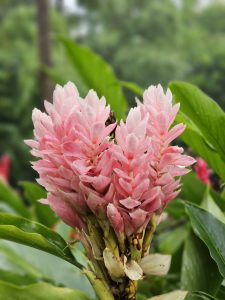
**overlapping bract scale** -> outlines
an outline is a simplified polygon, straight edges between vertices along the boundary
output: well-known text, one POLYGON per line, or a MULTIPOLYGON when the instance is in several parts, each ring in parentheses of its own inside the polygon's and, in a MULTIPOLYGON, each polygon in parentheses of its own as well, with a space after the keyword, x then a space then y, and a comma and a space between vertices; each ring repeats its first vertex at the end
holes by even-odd
POLYGON ((188 172, 187 167, 194 163, 194 159, 183 154, 183 148, 168 145, 182 133, 185 127, 182 123, 170 128, 179 109, 179 104, 172 106, 172 96, 169 89, 165 95, 161 86, 151 86, 144 92, 143 103, 139 102, 137 107, 131 108, 125 121, 109 124, 111 120, 110 109, 103 96, 100 100, 94 91, 90 91, 85 98, 81 99, 75 86, 70 82, 63 87, 57 85, 53 97, 53 104, 45 102, 46 114, 34 108, 33 114, 34 132, 35 139, 25 142, 32 148, 31 153, 40 159, 32 163, 33 167, 39 174, 38 182, 45 187, 48 192, 48 198, 41 201, 47 204, 69 225, 85 231, 87 218, 94 214, 98 219, 102 219, 112 226, 118 236, 124 235, 128 236, 144 229, 154 212, 160 213, 168 202, 177 196, 180 187, 179 178, 188 172))

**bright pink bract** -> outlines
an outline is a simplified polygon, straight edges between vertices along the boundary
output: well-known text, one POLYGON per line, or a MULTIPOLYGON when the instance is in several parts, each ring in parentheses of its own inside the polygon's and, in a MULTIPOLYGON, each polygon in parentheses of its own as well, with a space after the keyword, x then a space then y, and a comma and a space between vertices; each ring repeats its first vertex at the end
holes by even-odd
POLYGON ((2 179, 6 182, 10 181, 9 180, 10 163, 10 157, 6 154, 0 157, 0 179, 2 179))
POLYGON ((196 161, 192 158, 183 154, 183 148, 168 145, 183 132, 185 127, 182 123, 170 128, 179 109, 179 104, 172 106, 172 95, 169 89, 165 95, 161 86, 151 86, 144 92, 143 101, 129 111, 126 122, 122 121, 117 125, 112 119, 110 109, 104 97, 99 99, 95 91, 90 91, 85 98, 81 99, 75 86, 70 82, 63 87, 57 85, 53 97, 53 104, 45 102, 46 114, 34 108, 33 115, 34 131, 35 139, 26 141, 32 149, 31 153, 40 159, 33 163, 33 168, 38 172, 40 177, 37 181, 48 190, 48 198, 41 201, 50 206, 65 222, 71 226, 85 231, 87 218, 91 214, 96 215, 98 219, 108 222, 114 229, 117 235, 124 235, 128 236, 145 228, 154 212, 161 212, 167 203, 176 197, 179 192, 180 184, 179 177, 189 172, 186 168, 196 161))
POLYGON ((204 183, 208 185, 212 184, 211 183, 210 176, 211 172, 212 171, 208 169, 208 165, 207 164, 202 158, 198 158, 195 166, 195 170, 198 178, 204 183))

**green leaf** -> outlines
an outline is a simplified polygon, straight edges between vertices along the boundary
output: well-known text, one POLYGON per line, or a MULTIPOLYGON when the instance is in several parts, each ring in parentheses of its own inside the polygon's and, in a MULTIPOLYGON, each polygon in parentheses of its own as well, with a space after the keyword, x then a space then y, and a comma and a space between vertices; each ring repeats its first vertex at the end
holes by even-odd
POLYGON ((206 293, 200 291, 190 292, 179 290, 177 290, 172 292, 160 295, 147 299, 148 300, 219 300, 214 297, 206 293))
POLYGON ((12 241, 18 243, 33 247, 46 252, 50 253, 63 259, 71 263, 80 268, 82 267, 75 259, 70 250, 67 244, 62 237, 55 232, 46 227, 45 226, 27 219, 11 215, 0 213, 0 238, 12 241))
POLYGON ((217 295, 217 299, 225 299, 225 286, 223 285, 221 285, 220 289, 217 294, 216 297, 217 295))
POLYGON ((206 292, 215 295, 222 281, 222 277, 215 262, 211 257, 207 248, 203 242, 191 232, 189 236, 186 240, 184 248, 182 261, 181 280, 181 288, 185 290, 196 291, 196 290, 206 292))
POLYGON ((167 204, 165 211, 166 212, 170 215, 177 219, 178 219, 183 216, 185 216, 185 212, 183 200, 179 199, 181 198, 177 198, 167 204))
POLYGON ((24 191, 24 194, 26 198, 30 203, 31 205, 35 205, 37 202, 39 200, 47 197, 47 192, 39 185, 35 183, 26 181, 23 181, 19 184, 23 187, 24 191))
POLYGON ((207 188, 205 184, 204 184, 199 180, 197 178, 195 173, 194 172, 190 172, 190 173, 183 177, 181 183, 182 181, 182 189, 180 194, 179 195, 180 198, 194 203, 199 204, 201 203, 205 193, 206 188, 207 188))
POLYGON ((208 294, 201 291, 194 291, 196 292, 192 292, 188 293, 188 296, 184 299, 187 300, 201 300, 199 299, 204 300, 218 300, 217 298, 213 297, 214 296, 208 294))
POLYGON ((225 241, 224 237, 225 231, 225 224, 220 221, 211 214, 203 209, 191 203, 185 203, 186 211, 190 218, 191 223, 193 230, 198 237, 205 243, 209 250, 211 256, 216 262, 218 267, 221 274, 225 277, 225 241))
POLYGON ((38 282, 37 278, 33 277, 29 275, 22 275, 14 272, 8 271, 7 271, 0 269, 0 275, 1 281, 3 281, 11 283, 18 285, 26 285, 38 282))
POLYGON ((215 150, 215 149, 210 146, 202 136, 202 135, 197 132, 190 127, 186 121, 186 120, 180 118, 179 114, 176 120, 182 122, 186 124, 186 128, 184 132, 180 137, 181 141, 182 140, 188 145, 192 148, 192 150, 205 160, 212 169, 225 181, 225 164, 220 155, 215 150))
POLYGON ((98 96, 104 96, 118 119, 123 118, 125 113, 127 109, 127 103, 122 91, 120 84, 113 71, 110 65, 101 57, 93 52, 89 49, 85 47, 79 45, 73 41, 69 39, 64 38, 60 38, 60 40, 63 44, 65 48, 68 58, 72 63, 84 83, 88 88, 93 89, 98 93, 98 96))
POLYGON ((212 197, 210 193, 209 187, 208 187, 205 193, 201 207, 203 208, 212 214, 218 219, 222 222, 225 223, 225 216, 223 212, 221 210, 217 205, 212 197))
POLYGON ((6 282, 0 281, 0 300, 32 300, 47 300, 45 299, 52 300, 90 300, 90 298, 86 296, 83 292, 77 290, 73 290, 68 288, 57 287, 46 283, 39 283, 33 284, 26 286, 17 286, 6 282))
POLYGON ((148 299, 149 300, 184 300, 188 292, 186 291, 177 290, 169 293, 168 293, 156 296, 148 299))
POLYGON ((27 208, 23 203, 22 200, 18 194, 7 184, 0 180, 0 202, 5 203, 11 207, 15 212, 24 217, 29 217, 30 214, 27 208))
MULTIPOLYGON (((24 256, 24 252, 21 251, 21 254, 18 248, 17 250, 19 251, 14 251, 14 249, 7 244, 13 244, 10 242, 1 240, 0 244, 0 265, 1 269, 9 272, 13 272, 18 274, 19 275, 27 275, 31 277, 36 278, 39 280, 41 280, 45 277, 41 271, 40 271, 34 266, 28 262, 26 260, 24 256)), ((31 250, 30 247, 29 250, 31 250)))
MULTIPOLYGON (((207 185, 206 185, 196 177, 196 175, 193 171, 182 178, 181 183, 182 181, 182 189, 180 194, 179 195, 180 198, 196 204, 201 204, 206 194, 206 190, 208 189, 207 185)), ((210 197, 212 197, 218 207, 223 211, 225 211, 225 201, 221 196, 221 195, 214 190, 213 189, 209 189, 209 193, 210 197)), ((171 201, 169 205, 169 211, 170 209, 170 205, 171 203, 171 207, 173 207, 173 202, 175 201, 171 201)), ((181 202, 182 201, 177 201, 180 206, 181 202)), ((181 211, 181 206, 180 209, 181 211)))
MULTIPOLYGON (((57 257, 44 252, 37 249, 28 247, 20 244, 14 243, 9 241, 1 240, 0 243, 0 268, 5 271, 11 273, 15 273, 19 277, 21 277, 21 281, 27 278, 34 278, 38 282, 42 281, 49 282, 53 283, 54 285, 63 286, 75 289, 81 290, 89 295, 94 296, 94 292, 91 285, 85 276, 80 269, 76 268, 71 264, 57 257)), ((76 249, 76 251, 74 254, 78 261, 83 264, 83 259, 81 251, 79 253, 78 245, 72 248, 76 249)), ((3 280, 1 276, 0 274, 0 278, 3 280)))
POLYGON ((190 119, 199 130, 206 141, 207 142, 212 145, 215 150, 220 154, 221 158, 225 161, 225 131, 221 130, 225 125, 225 114, 218 104, 209 97, 199 89, 195 86, 185 82, 173 81, 169 86, 172 92, 175 97, 175 102, 180 102, 181 106, 180 110, 190 119))
POLYGON ((173 254, 179 249, 186 239, 188 235, 189 231, 189 226, 185 225, 181 226, 177 228, 172 231, 167 232, 160 235, 159 248, 160 253, 169 254, 173 254))
POLYGON ((119 82, 121 86, 126 88, 131 91, 138 96, 142 96, 141 97, 143 96, 143 89, 135 83, 131 82, 123 81, 119 81, 119 82))
POLYGON ((20 182, 20 185, 23 187, 25 196, 32 206, 33 211, 36 217, 37 221, 45 225, 46 226, 51 227, 55 224, 58 219, 55 214, 50 208, 49 206, 41 204, 41 203, 37 201, 41 199, 47 197, 47 193, 42 187, 35 183, 31 182, 27 182, 23 181, 25 182, 20 182))

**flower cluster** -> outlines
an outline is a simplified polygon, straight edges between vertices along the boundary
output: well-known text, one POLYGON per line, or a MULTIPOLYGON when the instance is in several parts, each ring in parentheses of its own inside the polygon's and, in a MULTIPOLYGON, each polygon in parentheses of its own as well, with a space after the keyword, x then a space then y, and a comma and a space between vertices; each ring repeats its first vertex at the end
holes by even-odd
POLYGON ((169 146, 170 142, 182 133, 185 128, 183 124, 179 124, 170 129, 179 108, 179 104, 172 106, 172 96, 169 89, 165 95, 161 86, 151 86, 144 92, 143 103, 138 103, 137 107, 130 110, 125 123, 121 121, 117 128, 115 122, 108 125, 110 116, 110 107, 106 105, 104 96, 100 100, 94 91, 90 91, 85 99, 81 99, 75 86, 70 82, 63 87, 57 85, 53 97, 53 104, 45 101, 46 114, 34 108, 33 115, 35 140, 25 141, 32 149, 31 153, 41 159, 33 163, 33 168, 38 172, 40 177, 37 181, 48 190, 48 199, 41 201, 47 204, 68 224, 79 229, 85 228, 85 216, 93 212, 98 218, 108 219, 116 232, 124 233, 128 236, 144 228, 155 211, 161 212, 165 205, 179 194, 179 177, 187 173, 186 167, 193 163, 195 159, 182 154, 183 149, 176 146, 169 146), (112 134, 115 130, 115 139, 112 134))
POLYGON ((144 92, 143 103, 138 101, 137 106, 129 111, 126 121, 122 120, 117 124, 113 117, 104 97, 99 99, 96 93, 91 90, 83 100, 80 96, 75 86, 70 82, 63 87, 57 85, 53 97, 53 104, 45 102, 46 114, 34 108, 33 115, 34 131, 35 139, 26 141, 32 149, 31 153, 40 159, 32 163, 33 167, 39 174, 38 182, 48 191, 48 199, 41 199, 43 203, 48 204, 64 222, 79 231, 84 245, 92 253, 95 259, 98 254, 106 259, 105 264, 112 278, 124 276, 128 267, 122 267, 120 274, 110 271, 109 262, 117 260, 117 273, 121 265, 121 253, 124 254, 123 264, 131 256, 138 261, 145 255, 141 252, 136 256, 132 250, 126 251, 127 241, 131 241, 136 245, 135 238, 139 237, 139 242, 145 243, 148 239, 146 228, 155 215, 160 215, 167 203, 176 197, 180 190, 180 177, 188 172, 187 167, 194 163, 194 159, 183 154, 183 149, 176 146, 170 146, 171 142, 183 132, 185 127, 182 123, 170 128, 179 109, 179 104, 173 105, 171 92, 164 93, 161 86, 151 86, 144 92), (103 241, 98 237, 93 228, 101 231, 104 237, 103 241), (119 250, 115 247, 119 243, 119 250))

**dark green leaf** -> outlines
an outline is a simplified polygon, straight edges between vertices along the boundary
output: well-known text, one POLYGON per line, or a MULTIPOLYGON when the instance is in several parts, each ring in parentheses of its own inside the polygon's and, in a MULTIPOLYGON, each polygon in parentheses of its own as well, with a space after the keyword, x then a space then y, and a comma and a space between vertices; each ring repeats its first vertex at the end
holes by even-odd
POLYGON ((186 128, 184 132, 180 137, 185 143, 191 147, 194 152, 204 159, 213 170, 225 181, 225 164, 218 152, 209 144, 199 131, 198 129, 196 130, 195 126, 191 123, 190 119, 185 116, 184 114, 180 113, 177 116, 176 121, 184 123, 186 126, 186 128))
POLYGON ((215 101, 214 101, 199 89, 195 86, 188 83, 176 81, 170 84, 169 86, 172 92, 175 97, 175 101, 181 103, 181 112, 185 114, 195 124, 202 134, 205 140, 210 143, 220 155, 223 160, 225 160, 225 131, 221 130, 225 125, 225 115, 223 111, 215 101))
MULTIPOLYGON (((182 178, 181 183, 182 181, 182 189, 180 194, 179 195, 180 198, 196 204, 201 204, 204 198, 206 193, 207 187, 204 183, 197 178, 195 173, 191 172, 182 178)), ((223 211, 225 211, 225 201, 221 196, 221 195, 214 190, 209 188, 209 193, 211 198, 212 197, 218 207, 223 211)), ((176 200, 178 202, 177 205, 179 205, 181 211, 181 202, 176 200)), ((171 207, 173 207, 173 200, 171 203, 171 207)), ((170 203, 169 205, 169 211, 170 209, 170 203)))
POLYGON ((81 268, 82 266, 76 261, 69 248, 67 244, 62 237, 55 232, 44 226, 38 223, 31 221, 27 219, 14 216, 2 213, 0 213, 0 238, 12 241, 18 243, 33 247, 52 254, 57 256, 81 268))
POLYGON ((0 202, 5 203, 11 207, 12 207, 12 209, 20 215, 24 217, 29 217, 29 212, 25 205, 23 204, 22 200, 18 194, 7 184, 0 180, 0 202))
POLYGON ((58 218, 56 216, 49 206, 40 203, 37 201, 41 199, 47 197, 47 193, 42 187, 35 183, 31 182, 21 182, 20 184, 24 189, 24 193, 27 200, 31 203, 33 211, 36 217, 37 221, 45 225, 45 226, 52 227, 56 222, 58 218))
POLYGON ((181 198, 177 198, 175 199, 168 204, 165 211, 170 215, 174 217, 174 218, 178 218, 178 219, 183 216, 185 216, 185 210, 183 200, 179 199, 181 198))
POLYGON ((188 296, 184 299, 187 300, 218 300, 217 298, 213 297, 214 296, 208 294, 201 291, 194 291, 196 292, 192 292, 188 293, 188 296))
POLYGON ((197 291, 195 290, 206 292, 215 295, 222 281, 222 277, 215 262, 211 257, 207 248, 203 242, 191 232, 189 236, 186 240, 183 254, 181 276, 181 288, 185 290, 192 291, 197 291))
POLYGON ((185 203, 186 211, 190 218, 192 227, 197 236, 205 243, 209 250, 211 256, 216 262, 218 267, 221 274, 225 277, 225 241, 224 237, 225 231, 225 224, 220 221, 211 214, 203 209, 191 203, 185 203))
POLYGON ((177 228, 172 231, 169 231, 160 235, 159 248, 160 253, 169 254, 173 254, 179 249, 186 239, 188 235, 189 231, 189 226, 185 225, 183 225, 177 228))
POLYGON ((179 197, 190 202, 197 203, 195 204, 200 204, 204 196, 206 188, 206 185, 201 182, 201 181, 197 179, 196 175, 194 172, 190 172, 190 173, 183 177, 182 180, 182 189, 180 195, 179 193, 179 197))

